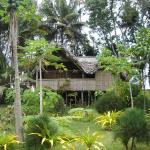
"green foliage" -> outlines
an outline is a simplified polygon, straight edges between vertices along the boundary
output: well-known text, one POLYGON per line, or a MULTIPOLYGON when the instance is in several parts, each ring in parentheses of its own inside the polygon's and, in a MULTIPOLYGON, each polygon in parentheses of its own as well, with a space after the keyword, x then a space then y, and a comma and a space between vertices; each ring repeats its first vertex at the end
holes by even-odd
POLYGON ((139 13, 137 9, 135 8, 137 7, 132 6, 132 5, 130 1, 126 1, 124 5, 123 12, 123 13, 121 17, 123 26, 126 27, 124 26, 130 27, 135 25, 138 21, 139 17, 139 13))
MULTIPOLYGON (((111 90, 115 92, 115 94, 119 99, 120 97, 120 99, 124 104, 124 108, 132 106, 131 105, 131 98, 130 91, 129 82, 117 81, 113 86, 111 90)), ((133 85, 132 83, 132 95, 134 99, 140 94, 141 89, 139 85, 133 85)))
POLYGON ((62 97, 55 92, 49 91, 51 90, 44 89, 44 105, 43 103, 44 107, 44 111, 47 112, 62 114, 64 113, 64 101, 62 97))
POLYGON ((98 114, 92 109, 80 108, 72 108, 74 109, 70 109, 68 112, 68 113, 70 116, 74 116, 75 118, 74 119, 85 121, 92 121, 96 118, 94 117, 98 114))
POLYGON ((139 30, 136 35, 136 44, 132 46, 130 46, 132 47, 128 49, 128 54, 131 58, 134 64, 134 66, 135 66, 142 71, 143 71, 143 70, 146 66, 147 63, 149 63, 149 59, 148 61, 150 54, 150 50, 149 52, 150 46, 150 29, 148 28, 143 28, 139 29, 139 30))
POLYGON ((5 105, 6 104, 13 104, 14 102, 15 94, 15 90, 12 88, 6 88, 3 93, 3 97, 5 105))
MULTIPOLYGON (((64 101, 62 97, 55 92, 53 92, 50 90, 45 88, 44 90, 43 88, 43 100, 44 112, 63 114, 64 110, 64 101)), ((39 113, 39 88, 36 88, 34 92, 29 89, 30 90, 25 90, 22 96, 23 111, 25 115, 35 115, 39 113)))
POLYGON ((76 140, 82 143, 83 145, 84 143, 87 147, 87 150, 91 150, 93 148, 101 150, 105 150, 105 149, 104 145, 100 142, 98 140, 100 137, 98 133, 94 132, 95 133, 90 133, 90 131, 88 127, 87 132, 84 133, 77 137, 76 140))
POLYGON ((112 112, 109 111, 101 115, 96 118, 96 123, 100 125, 105 129, 108 130, 112 130, 113 126, 116 124, 116 120, 119 116, 121 112, 116 112, 112 111, 112 112))
POLYGON ((118 45, 118 52, 120 57, 119 57, 112 55, 111 51, 110 50, 106 48, 102 50, 102 52, 98 57, 99 67, 100 65, 102 69, 103 68, 106 71, 108 71, 112 73, 113 75, 117 75, 122 73, 128 75, 130 78, 133 75, 138 74, 138 73, 137 69, 133 66, 132 62, 129 61, 125 54, 126 53, 126 49, 121 45, 118 45))
POLYGON ((111 91, 109 91, 107 92, 100 97, 98 97, 95 103, 95 107, 98 112, 101 113, 109 111, 118 111, 125 107, 125 104, 120 97, 116 96, 115 92, 111 91))
POLYGON ((150 107, 150 100, 148 96, 147 98, 147 95, 141 92, 138 96, 134 98, 134 106, 137 108, 144 109, 144 104, 145 103, 146 108, 145 108, 147 111, 150 107), (145 101, 146 102, 144 102, 144 101, 145 101))
POLYGON ((12 135, 13 134, 8 134, 4 133, 2 134, 1 132, 0 137, 0 150, 11 150, 15 148, 13 147, 17 144, 19 144, 19 140, 18 142, 16 136, 12 135))
POLYGON ((96 99, 104 94, 102 91, 98 90, 96 91, 95 91, 94 95, 96 99))
POLYGON ((33 148, 37 149, 41 148, 41 150, 46 148, 50 148, 54 146, 55 145, 58 129, 58 127, 56 123, 50 119, 49 119, 47 115, 44 115, 40 116, 36 116, 32 118, 29 119, 26 124, 26 130, 25 128, 26 137, 25 142, 26 140, 26 145, 28 149, 33 148))
POLYGON ((125 112, 121 113, 121 114, 118 118, 116 123, 116 127, 114 131, 115 135, 116 138, 120 138, 123 144, 125 145, 126 149, 128 148, 128 144, 131 139, 132 139, 132 143, 131 150, 135 145, 135 139, 138 142, 147 142, 149 139, 149 128, 147 120, 146 122, 146 117, 143 111, 139 109, 135 108, 134 109, 130 108, 128 109, 126 109, 125 112))
POLYGON ((43 69, 45 66, 49 66, 49 65, 53 66, 57 69, 62 68, 65 70, 66 69, 62 63, 58 63, 60 60, 60 58, 54 55, 54 52, 58 51, 60 49, 54 43, 50 43, 46 40, 43 38, 36 40, 27 40, 25 43, 25 47, 20 47, 23 51, 20 55, 20 65, 22 68, 23 66, 25 70, 34 69, 36 69, 39 64, 40 59, 42 63, 42 68, 39 69, 43 69))
POLYGON ((14 113, 14 109, 12 105, 7 105, 9 106, 2 106, 0 109, 1 109, 0 114, 0 132, 1 132, 5 131, 10 133, 11 132, 14 130, 14 123, 15 125, 14 120, 15 118, 14 113))
POLYGON ((25 90, 22 95, 23 112, 25 115, 35 115, 39 113, 39 94, 37 89, 36 88, 35 92, 33 92, 29 89, 27 90, 25 90))

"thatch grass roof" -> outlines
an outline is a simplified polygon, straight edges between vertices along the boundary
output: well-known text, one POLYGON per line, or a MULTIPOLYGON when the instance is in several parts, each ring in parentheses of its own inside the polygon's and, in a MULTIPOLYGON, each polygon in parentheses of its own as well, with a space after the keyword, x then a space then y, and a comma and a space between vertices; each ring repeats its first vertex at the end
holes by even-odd
POLYGON ((94 74, 98 69, 98 62, 96 58, 97 57, 88 57, 90 56, 78 57, 74 56, 70 51, 63 49, 63 50, 68 58, 71 59, 78 68, 87 74, 94 74))

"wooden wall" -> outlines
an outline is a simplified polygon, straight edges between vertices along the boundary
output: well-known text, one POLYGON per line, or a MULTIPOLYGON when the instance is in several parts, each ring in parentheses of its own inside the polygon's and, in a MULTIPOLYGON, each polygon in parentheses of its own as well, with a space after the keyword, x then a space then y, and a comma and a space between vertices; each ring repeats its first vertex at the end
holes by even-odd
POLYGON ((110 73, 101 71, 98 71, 96 74, 95 78, 67 78, 51 79, 43 79, 43 86, 48 87, 49 87, 55 90, 60 90, 58 89, 63 88, 63 90, 74 91, 91 91, 100 90, 104 91, 112 85, 113 79, 112 75, 110 73))
POLYGON ((113 82, 113 77, 111 73, 102 71, 97 71, 95 76, 96 82, 96 89, 98 90, 99 89, 103 91, 104 90, 105 90, 111 86, 113 82))

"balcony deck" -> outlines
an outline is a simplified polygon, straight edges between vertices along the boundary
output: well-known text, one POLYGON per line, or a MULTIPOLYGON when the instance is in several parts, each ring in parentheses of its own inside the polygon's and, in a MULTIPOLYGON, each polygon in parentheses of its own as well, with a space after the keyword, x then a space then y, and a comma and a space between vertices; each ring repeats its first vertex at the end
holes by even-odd
POLYGON ((48 87, 54 90, 58 90, 61 89, 71 91, 88 91, 103 90, 103 91, 107 89, 110 85, 112 83, 108 82, 98 81, 94 78, 90 79, 92 78, 82 78, 84 79, 80 78, 73 79, 67 78, 68 79, 62 78, 60 79, 44 79, 43 78, 42 83, 44 87, 48 87))

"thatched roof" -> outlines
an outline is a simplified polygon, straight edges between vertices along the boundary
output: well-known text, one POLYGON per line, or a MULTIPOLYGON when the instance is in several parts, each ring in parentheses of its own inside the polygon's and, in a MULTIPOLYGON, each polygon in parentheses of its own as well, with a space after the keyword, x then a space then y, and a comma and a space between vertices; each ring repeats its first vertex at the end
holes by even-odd
POLYGON ((97 71, 98 67, 97 66, 98 62, 96 58, 97 57, 75 57, 76 60, 77 58, 78 63, 85 73, 89 74, 93 74, 97 71))
POLYGON ((63 49, 63 50, 68 58, 73 61, 76 66, 78 66, 79 69, 88 74, 94 74, 98 69, 98 62, 96 58, 97 57, 88 57, 90 56, 78 57, 74 56, 70 51, 63 49))

